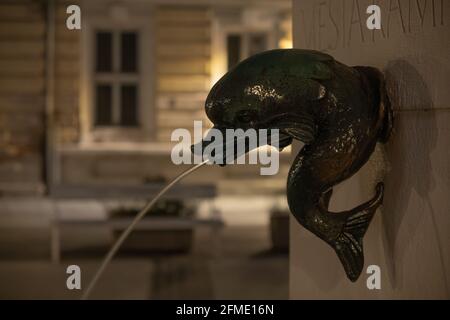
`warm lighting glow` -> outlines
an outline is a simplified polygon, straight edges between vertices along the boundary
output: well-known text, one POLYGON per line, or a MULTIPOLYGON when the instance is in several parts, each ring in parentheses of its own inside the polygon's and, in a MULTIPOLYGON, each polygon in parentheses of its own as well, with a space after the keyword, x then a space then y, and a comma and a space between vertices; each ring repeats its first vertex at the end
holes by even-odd
POLYGON ((211 88, 227 71, 227 58, 225 53, 226 53, 225 49, 221 49, 223 50, 216 50, 211 59, 211 88))
POLYGON ((293 48, 293 44, 292 39, 284 38, 282 39, 280 39, 279 44, 279 48, 284 49, 289 49, 293 48))

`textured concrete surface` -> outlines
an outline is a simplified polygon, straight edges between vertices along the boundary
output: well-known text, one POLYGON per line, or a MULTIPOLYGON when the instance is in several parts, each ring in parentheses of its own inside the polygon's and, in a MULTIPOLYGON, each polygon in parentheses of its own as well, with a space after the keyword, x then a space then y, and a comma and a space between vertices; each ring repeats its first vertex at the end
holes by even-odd
POLYGON ((374 299, 405 298, 450 299, 450 195, 450 153, 448 147, 450 140, 450 104, 449 100, 450 70, 450 8, 447 1, 434 1, 384 0, 375 2, 381 5, 383 30, 371 32, 366 27, 366 7, 374 1, 335 1, 295 0, 294 5, 294 46, 301 48, 310 48, 327 51, 340 61, 349 65, 365 65, 378 67, 386 73, 388 91, 395 113, 395 128, 390 140, 359 173, 336 188, 332 201, 331 210, 349 209, 372 197, 374 184, 385 173, 386 192, 383 206, 376 215, 364 239, 366 266, 373 264, 381 266, 381 290, 369 291, 366 286, 367 276, 364 272, 358 282, 354 284, 347 280, 342 267, 332 249, 306 231, 293 220, 291 226, 290 295, 294 299, 309 298, 363 298, 374 299), (386 161, 384 166, 379 164, 380 157, 386 161))

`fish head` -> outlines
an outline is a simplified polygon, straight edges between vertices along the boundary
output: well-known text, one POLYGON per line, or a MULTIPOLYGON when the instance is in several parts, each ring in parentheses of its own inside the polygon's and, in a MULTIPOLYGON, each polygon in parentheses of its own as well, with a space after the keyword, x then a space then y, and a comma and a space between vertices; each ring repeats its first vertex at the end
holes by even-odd
MULTIPOLYGON (((223 137, 223 146, 233 146, 236 151, 239 143, 245 144, 245 153, 264 145, 273 144, 275 138, 272 135, 272 130, 277 128, 268 121, 276 111, 283 99, 282 94, 265 79, 261 75, 261 71, 245 62, 240 64, 225 75, 213 86, 207 97, 205 104, 205 111, 207 116, 214 126, 210 132, 217 135, 217 131, 221 132, 223 137), (243 136, 251 130, 257 133, 257 142, 252 144, 244 137, 240 140, 239 134, 231 142, 227 137, 227 130, 231 129, 236 132, 240 131, 243 136), (261 130, 265 130, 266 139, 259 139, 259 134, 261 130)), ((285 135, 279 132, 277 137, 278 139, 276 146, 280 149, 284 148, 292 142, 292 138, 285 135)), ((196 150, 203 150, 214 141, 209 133, 200 143, 201 147, 196 150)), ((234 159, 242 155, 235 151, 234 159)), ((227 157, 225 149, 223 155, 227 157)))

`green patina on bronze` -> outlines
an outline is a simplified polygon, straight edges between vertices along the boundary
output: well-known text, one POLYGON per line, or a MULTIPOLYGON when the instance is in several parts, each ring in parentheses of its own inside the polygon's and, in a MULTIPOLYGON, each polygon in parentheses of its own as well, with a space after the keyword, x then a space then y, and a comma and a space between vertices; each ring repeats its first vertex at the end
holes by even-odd
POLYGON ((364 263, 362 239, 376 210, 383 201, 383 184, 379 182, 373 199, 351 210, 343 212, 329 212, 328 206, 334 186, 356 173, 367 161, 374 150, 377 142, 386 143, 392 127, 392 113, 386 92, 382 73, 372 67, 349 67, 336 61, 333 57, 320 52, 294 49, 268 51, 251 57, 240 63, 215 84, 208 96, 205 107, 207 115, 218 129, 234 128, 233 129, 280 129, 280 148, 287 146, 295 139, 305 144, 292 164, 287 181, 287 196, 290 210, 300 224, 330 245, 336 252, 350 280, 356 281, 361 273, 364 263))

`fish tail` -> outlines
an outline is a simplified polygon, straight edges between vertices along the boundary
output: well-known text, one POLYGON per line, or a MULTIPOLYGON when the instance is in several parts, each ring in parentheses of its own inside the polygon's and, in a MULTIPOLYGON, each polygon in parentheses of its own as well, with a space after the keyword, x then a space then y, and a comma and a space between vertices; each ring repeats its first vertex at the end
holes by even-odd
POLYGON ((379 205, 381 204, 383 195, 383 185, 381 182, 377 187, 377 195, 367 203, 356 208, 350 211, 348 215, 342 216, 346 218, 341 232, 331 244, 339 258, 349 279, 354 282, 358 279, 364 266, 363 238, 374 215, 379 205))

